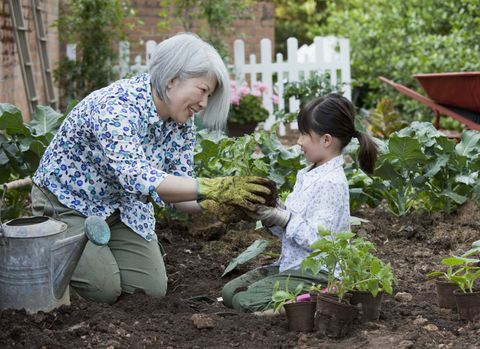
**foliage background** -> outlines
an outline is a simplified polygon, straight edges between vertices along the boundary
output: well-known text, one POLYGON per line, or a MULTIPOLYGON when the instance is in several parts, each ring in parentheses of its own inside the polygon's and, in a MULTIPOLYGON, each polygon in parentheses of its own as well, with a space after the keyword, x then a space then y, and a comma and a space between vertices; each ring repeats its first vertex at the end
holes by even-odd
POLYGON ((354 82, 354 101, 358 107, 372 108, 381 97, 390 96, 406 111, 415 113, 404 114, 421 119, 430 118, 431 114, 410 99, 401 95, 390 87, 380 82, 378 77, 382 75, 404 85, 419 90, 419 86, 412 75, 419 73, 426 73, 464 71, 480 71, 480 42, 477 37, 480 30, 480 0, 338 0, 306 1, 297 2, 285 0, 276 0, 276 28, 277 42, 282 43, 286 36, 294 36, 300 39, 298 44, 310 43, 316 35, 332 35, 349 38, 351 49, 352 75, 354 82))

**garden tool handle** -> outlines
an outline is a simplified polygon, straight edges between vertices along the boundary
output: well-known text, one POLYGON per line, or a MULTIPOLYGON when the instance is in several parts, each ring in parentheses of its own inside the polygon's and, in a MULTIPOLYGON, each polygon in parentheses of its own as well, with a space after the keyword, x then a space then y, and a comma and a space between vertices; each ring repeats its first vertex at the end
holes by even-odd
POLYGON ((14 189, 22 188, 23 187, 32 185, 32 181, 31 178, 27 177, 28 178, 20 179, 11 182, 5 183, 3 185, 3 190, 6 191, 14 189))

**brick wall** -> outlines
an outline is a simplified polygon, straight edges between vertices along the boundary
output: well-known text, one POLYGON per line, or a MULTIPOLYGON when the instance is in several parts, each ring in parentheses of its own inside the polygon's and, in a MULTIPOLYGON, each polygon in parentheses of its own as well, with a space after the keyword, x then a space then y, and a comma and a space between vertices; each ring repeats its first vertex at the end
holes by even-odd
MULTIPOLYGON (((274 28, 275 8, 273 2, 269 1, 260 1, 254 3, 253 7, 245 13, 245 16, 234 21, 233 25, 234 29, 225 39, 226 45, 229 51, 229 54, 233 61, 233 40, 240 39, 244 40, 247 60, 249 54, 254 53, 259 60, 260 48, 260 40, 263 38, 269 38, 274 46, 274 28)), ((132 61, 134 56, 141 55, 144 59, 145 53, 145 41, 152 40, 158 42, 176 33, 184 31, 183 27, 175 20, 170 20, 167 26, 168 30, 160 33, 157 27, 158 23, 162 20, 159 15, 159 0, 131 0, 132 7, 136 10, 136 14, 139 19, 143 21, 142 25, 137 24, 133 31, 128 32, 126 40, 130 41, 132 61)), ((194 23, 192 30, 194 32, 198 31, 200 23, 194 23)))
MULTIPOLYGON (((0 102, 14 104, 20 109, 25 119, 29 120, 28 104, 13 33, 8 0, 0 0, 0 102)), ((247 60, 250 53, 254 53, 259 57, 259 43, 262 38, 270 38, 274 44, 274 4, 269 1, 255 2, 253 7, 244 18, 237 19, 234 23, 234 30, 225 39, 231 57, 233 57, 233 41, 239 37, 245 41, 247 60)), ((183 31, 182 27, 172 21, 168 33, 158 33, 157 24, 161 20, 159 16, 158 0, 131 0, 132 6, 136 9, 138 18, 143 21, 143 25, 137 25, 134 30, 128 33, 128 39, 132 45, 132 56, 140 53, 144 56, 144 43, 151 39, 158 42, 175 33, 183 31)), ((60 0, 41 0, 40 3, 43 9, 42 18, 47 36, 50 67, 55 68, 60 56, 60 48, 57 29, 51 25, 58 17, 60 0)), ((31 58, 34 65, 36 92, 39 97, 39 104, 47 104, 45 96, 38 53, 30 0, 18 0, 22 3, 22 8, 28 35, 31 58)), ((198 30, 198 22, 193 30, 198 30)), ((58 89, 54 89, 57 97, 58 97, 58 89)))
MULTIPOLYGON (((22 112, 23 117, 27 120, 30 118, 27 99, 16 46, 12 29, 12 22, 10 16, 10 12, 9 1, 3 0, 0 3, 0 102, 5 103, 10 103, 16 105, 22 112)), ((41 67, 36 42, 36 35, 30 0, 19 0, 21 4, 25 23, 27 27, 27 35, 33 67, 35 80, 35 85, 40 104, 47 104, 41 72, 41 67)), ((59 58, 59 49, 58 34, 56 28, 52 27, 53 21, 57 19, 59 10, 59 0, 41 0, 40 4, 42 8, 42 19, 44 23, 44 27, 47 37, 47 43, 50 66, 54 67, 59 58)), ((54 92, 58 95, 58 89, 54 92)))

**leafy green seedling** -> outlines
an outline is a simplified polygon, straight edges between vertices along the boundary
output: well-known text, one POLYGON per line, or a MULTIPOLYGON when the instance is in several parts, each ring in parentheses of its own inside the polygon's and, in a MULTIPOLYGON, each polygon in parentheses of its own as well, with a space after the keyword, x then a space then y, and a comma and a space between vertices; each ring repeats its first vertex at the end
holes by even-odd
POLYGON ((285 285, 285 290, 280 290, 280 285, 279 281, 275 282, 272 296, 272 300, 274 303, 274 311, 276 312, 287 303, 295 303, 298 295, 303 291, 304 287, 304 283, 302 282, 297 285, 293 292, 289 291, 288 282, 289 284, 289 277, 286 278, 285 285))

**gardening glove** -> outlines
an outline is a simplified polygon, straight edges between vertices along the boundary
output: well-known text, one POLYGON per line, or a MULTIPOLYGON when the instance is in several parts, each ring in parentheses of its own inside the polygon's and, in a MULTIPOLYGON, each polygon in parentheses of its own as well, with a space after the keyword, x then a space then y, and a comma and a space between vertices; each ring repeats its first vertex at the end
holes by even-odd
POLYGON ((199 199, 212 199, 220 204, 235 205, 250 211, 255 211, 255 204, 261 204, 265 203, 265 199, 262 194, 266 196, 272 192, 267 186, 270 182, 270 180, 260 177, 248 176, 243 177, 227 176, 229 177, 205 178, 197 178, 197 188, 199 199))
POLYGON ((236 223, 242 220, 247 220, 248 216, 238 207, 230 205, 222 204, 212 200, 204 200, 199 202, 200 207, 205 210, 213 214, 216 218, 222 222, 227 223, 236 223))
POLYGON ((245 211, 246 214, 251 218, 255 220, 261 220, 263 225, 267 227, 276 226, 283 228, 285 228, 288 223, 289 219, 290 221, 291 214, 289 210, 278 207, 271 207, 263 205, 257 205, 254 212, 245 211))

